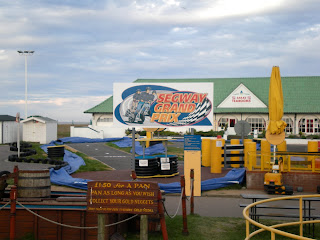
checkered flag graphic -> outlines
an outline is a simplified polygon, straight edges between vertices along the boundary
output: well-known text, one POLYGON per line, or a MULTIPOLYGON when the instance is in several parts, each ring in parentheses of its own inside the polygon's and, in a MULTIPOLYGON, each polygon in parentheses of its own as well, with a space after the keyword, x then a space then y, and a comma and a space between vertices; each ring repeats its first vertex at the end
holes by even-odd
POLYGON ((180 120, 178 121, 180 122, 174 122, 167 125, 174 126, 189 125, 194 123, 198 121, 209 114, 212 105, 208 98, 205 98, 202 103, 198 103, 194 111, 192 112, 186 117, 180 120))

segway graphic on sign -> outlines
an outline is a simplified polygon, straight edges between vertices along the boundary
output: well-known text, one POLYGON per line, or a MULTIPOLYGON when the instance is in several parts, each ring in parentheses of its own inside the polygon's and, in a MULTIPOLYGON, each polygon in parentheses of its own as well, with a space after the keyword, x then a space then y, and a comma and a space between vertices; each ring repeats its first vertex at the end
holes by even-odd
POLYGON ((121 125, 135 126, 152 127, 169 127, 192 126, 212 126, 213 118, 212 110, 213 108, 213 83, 208 83, 160 84, 128 84, 114 83, 114 124, 121 125))

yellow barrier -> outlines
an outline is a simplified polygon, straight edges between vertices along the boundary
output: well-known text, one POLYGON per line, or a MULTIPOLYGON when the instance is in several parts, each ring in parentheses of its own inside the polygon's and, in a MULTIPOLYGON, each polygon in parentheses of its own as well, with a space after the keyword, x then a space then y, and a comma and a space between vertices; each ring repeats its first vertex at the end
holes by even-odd
MULTIPOLYGON (((230 145, 236 145, 240 144, 240 139, 231 139, 230 143, 232 144, 230 145)), ((240 157, 231 157, 231 161, 240 161, 240 157)), ((231 164, 231 167, 235 168, 239 168, 240 166, 240 164, 231 164)), ((231 151, 231 154, 237 154, 241 152, 238 151, 231 151)))
POLYGON ((270 164, 270 159, 272 158, 268 157, 271 155, 271 146, 269 142, 267 140, 263 139, 264 140, 261 140, 261 169, 264 169, 264 163, 266 163, 270 164))
POLYGON ((248 169, 248 170, 252 170, 255 165, 256 167, 256 143, 254 142, 249 142, 245 143, 245 150, 244 148, 245 154, 245 167, 249 168, 248 169))
POLYGON ((212 155, 211 162, 211 173, 220 173, 222 172, 221 161, 221 156, 222 152, 221 147, 216 147, 214 151, 212 152, 211 157, 212 155))
MULTIPOLYGON (((308 141, 308 152, 318 152, 318 141, 308 141)), ((315 159, 315 157, 308 157, 308 161, 314 161, 315 159)))
POLYGON ((320 195, 299 195, 301 196, 296 196, 280 197, 274 198, 258 201, 247 206, 243 211, 243 215, 245 219, 246 223, 246 236, 245 240, 249 240, 254 236, 264 231, 269 231, 271 234, 271 240, 275 239, 276 234, 294 239, 310 239, 312 238, 303 237, 303 224, 309 224, 320 223, 320 220, 313 220, 303 221, 303 198, 315 198, 320 196, 320 195), (284 223, 271 226, 266 226, 258 222, 257 222, 250 218, 249 213, 252 207, 254 207, 260 204, 269 202, 285 200, 289 200, 290 199, 299 199, 299 221, 293 222, 284 223), (280 227, 291 226, 295 225, 299 225, 299 235, 292 234, 278 229, 276 229, 280 227), (250 232, 250 224, 251 224, 261 229, 259 229, 251 233, 250 232))
MULTIPOLYGON (((287 152, 285 155, 282 153, 276 153, 276 158, 279 159, 281 155, 284 159, 281 170, 283 172, 299 171, 320 172, 320 165, 317 160, 320 159, 320 154, 304 153, 287 152), (308 158, 312 158, 312 161, 308 161, 308 158)), ((248 157, 248 161, 247 165, 248 170, 258 169, 262 171, 269 171, 272 166, 271 162, 265 159, 273 158, 273 153, 268 154, 262 153, 255 153, 251 151, 248 156, 253 156, 249 158, 248 157), (257 159, 261 159, 260 166, 259 164, 253 165, 258 162, 257 159), (253 157, 254 154, 256 159, 255 160, 253 157), (250 168, 248 166, 252 167, 250 168)))
POLYGON ((211 173, 221 173, 222 161, 222 148, 224 145, 225 140, 223 139, 212 139, 211 142, 211 173))
POLYGON ((211 139, 202 139, 202 165, 206 167, 210 167, 211 165, 211 139))

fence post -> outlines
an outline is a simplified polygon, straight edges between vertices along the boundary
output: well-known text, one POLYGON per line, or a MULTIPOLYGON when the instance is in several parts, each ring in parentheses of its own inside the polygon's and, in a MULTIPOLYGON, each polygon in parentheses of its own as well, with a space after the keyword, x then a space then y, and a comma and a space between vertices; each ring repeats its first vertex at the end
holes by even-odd
POLYGON ((190 194, 190 214, 193 215, 194 213, 194 169, 191 169, 190 172, 191 188, 192 190, 190 194))
POLYGON ((13 173, 15 173, 14 180, 14 185, 16 185, 17 187, 18 183, 18 175, 19 169, 17 165, 15 165, 14 168, 13 173))
POLYGON ((162 232, 163 240, 168 240, 168 235, 166 225, 164 213, 164 209, 162 203, 163 199, 162 201, 162 195, 160 190, 159 189, 158 198, 158 209, 160 218, 161 228, 162 232))
POLYGON ((14 240, 15 238, 15 234, 16 216, 16 206, 17 192, 17 188, 14 184, 14 186, 12 186, 10 194, 10 228, 10 240, 14 240))
POLYGON ((183 235, 189 235, 187 224, 187 217, 186 202, 185 185, 185 180, 184 175, 182 175, 180 180, 181 182, 182 199, 182 205, 183 221, 183 229, 182 231, 183 235))
POLYGON ((101 240, 105 240, 105 214, 101 213, 98 213, 98 238, 96 239, 101 240))
POLYGON ((148 216, 146 215, 141 215, 140 218, 140 240, 148 240, 148 216))

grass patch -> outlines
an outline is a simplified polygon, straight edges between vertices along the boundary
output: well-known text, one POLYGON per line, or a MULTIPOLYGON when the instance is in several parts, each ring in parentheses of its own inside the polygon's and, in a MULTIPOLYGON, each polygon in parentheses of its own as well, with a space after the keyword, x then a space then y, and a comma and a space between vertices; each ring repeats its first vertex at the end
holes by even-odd
POLYGON ((73 124, 75 125, 69 124, 58 124, 57 129, 57 134, 58 140, 59 138, 70 137, 70 128, 71 126, 80 127, 85 127, 89 125, 87 124, 73 124))
POLYGON ((121 151, 123 151, 129 153, 130 153, 132 147, 125 147, 123 148, 119 147, 115 144, 111 142, 104 143, 108 146, 116 149, 117 149, 121 151))
MULTIPOLYGON (((173 219, 166 218, 166 223, 169 239, 180 240, 178 239, 201 240, 215 239, 222 240, 230 240, 245 239, 245 228, 246 230, 245 220, 242 218, 212 217, 202 217, 198 215, 188 215, 188 225, 189 235, 187 236, 182 235, 182 216, 178 216, 173 219)), ((259 240, 268 240, 271 238, 269 232, 263 232, 250 239, 259 240)), ((280 229, 292 233, 299 234, 299 226, 291 226, 280 229)), ((149 240, 162 240, 162 234, 160 233, 149 233, 149 240)), ((129 233, 126 239, 131 240, 139 240, 139 233, 129 233)), ((263 224, 267 225, 271 225, 281 223, 281 221, 269 220, 262 220, 263 224)), ((290 239, 279 235, 275 235, 277 240, 282 239, 290 239)), ((320 237, 320 230, 314 234, 316 234, 315 238, 320 237)), ((313 237, 307 234, 306 234, 303 236, 313 237)), ((319 223, 315 228, 319 227, 319 223)))
POLYGON ((29 156, 27 157, 30 158, 39 159, 43 159, 48 157, 46 152, 42 150, 40 146, 42 145, 42 144, 34 142, 30 143, 32 144, 32 147, 29 149, 33 149, 36 150, 37 154, 29 156))
POLYGON ((73 150, 74 153, 83 158, 84 161, 86 165, 84 166, 80 166, 80 168, 75 172, 77 173, 81 172, 98 171, 106 171, 111 170, 111 168, 99 161, 80 152, 74 152, 73 150))

